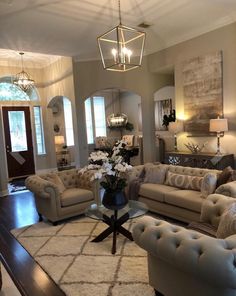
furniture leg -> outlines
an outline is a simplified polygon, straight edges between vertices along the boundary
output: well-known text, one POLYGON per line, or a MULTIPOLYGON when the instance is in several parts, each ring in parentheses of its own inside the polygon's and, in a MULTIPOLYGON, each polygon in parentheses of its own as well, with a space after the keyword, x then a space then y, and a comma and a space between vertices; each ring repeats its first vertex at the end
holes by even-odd
POLYGON ((39 222, 43 221, 42 215, 38 212, 39 220, 39 222))
POLYGON ((94 242, 99 242, 103 240, 104 239, 113 232, 113 228, 110 226, 106 229, 95 238, 91 241, 94 242))
POLYGON ((1 265, 0 266, 0 291, 2 287, 2 278, 1 265))
POLYGON ((158 291, 159 290, 154 289, 155 293, 155 296, 165 296, 163 294, 158 291))
POLYGON ((120 233, 124 236, 128 238, 129 240, 133 241, 133 239, 132 234, 128 230, 121 226, 117 228, 118 233, 120 233))
POLYGON ((116 252, 116 243, 117 229, 116 225, 117 219, 117 215, 118 211, 116 210, 114 210, 114 216, 112 220, 113 236, 112 252, 112 254, 115 254, 116 252))

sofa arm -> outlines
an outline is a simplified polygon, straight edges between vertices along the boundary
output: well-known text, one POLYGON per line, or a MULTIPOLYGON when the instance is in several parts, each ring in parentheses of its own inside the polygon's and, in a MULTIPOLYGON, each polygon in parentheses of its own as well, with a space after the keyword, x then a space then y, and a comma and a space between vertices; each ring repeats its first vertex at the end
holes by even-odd
POLYGON ((215 193, 221 194, 226 196, 235 197, 236 197, 236 181, 231 181, 233 182, 229 182, 221 185, 216 189, 215 193))
POLYGON ((149 217, 144 217, 133 227, 133 238, 137 244, 148 252, 153 256, 186 273, 190 274, 216 286, 225 287, 236 289, 236 259, 236 237, 232 236, 225 240, 212 238, 194 231, 185 229, 186 228, 174 225, 167 222, 149 217))
POLYGON ((51 196, 51 193, 54 192, 56 196, 60 194, 59 189, 57 185, 49 181, 47 181, 36 175, 32 176, 29 176, 25 181, 26 188, 33 192, 37 197, 48 198, 52 197, 51 196))
POLYGON ((226 208, 231 204, 235 202, 236 202, 236 199, 231 197, 226 196, 221 194, 210 194, 203 202, 202 206, 201 211, 200 221, 203 222, 210 224, 215 227, 218 228, 221 216, 226 208))

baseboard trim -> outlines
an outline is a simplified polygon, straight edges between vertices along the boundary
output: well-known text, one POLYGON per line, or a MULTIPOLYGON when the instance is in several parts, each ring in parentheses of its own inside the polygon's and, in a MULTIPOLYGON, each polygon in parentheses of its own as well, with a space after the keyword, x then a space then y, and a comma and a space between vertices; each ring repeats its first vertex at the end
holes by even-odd
POLYGON ((7 188, 6 190, 0 191, 0 197, 3 197, 9 195, 9 192, 7 188))

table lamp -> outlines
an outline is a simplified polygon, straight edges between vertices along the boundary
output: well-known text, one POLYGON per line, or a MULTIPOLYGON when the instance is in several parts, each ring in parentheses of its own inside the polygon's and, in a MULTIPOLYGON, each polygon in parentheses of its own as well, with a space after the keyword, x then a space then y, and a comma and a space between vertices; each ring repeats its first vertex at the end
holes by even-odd
POLYGON ((209 127, 210 132, 216 132, 217 136, 217 150, 216 154, 219 155, 221 155, 222 154, 220 150, 220 137, 222 133, 223 132, 228 131, 228 123, 227 119, 220 119, 219 117, 216 119, 210 119, 210 129, 209 127))
POLYGON ((168 128, 169 132, 173 134, 174 134, 174 151, 178 151, 177 144, 177 135, 178 133, 183 131, 183 122, 181 121, 177 121, 173 122, 170 122, 168 128))
POLYGON ((56 150, 59 151, 61 149, 65 142, 64 137, 65 136, 59 135, 58 135, 54 137, 54 141, 56 146, 56 150))

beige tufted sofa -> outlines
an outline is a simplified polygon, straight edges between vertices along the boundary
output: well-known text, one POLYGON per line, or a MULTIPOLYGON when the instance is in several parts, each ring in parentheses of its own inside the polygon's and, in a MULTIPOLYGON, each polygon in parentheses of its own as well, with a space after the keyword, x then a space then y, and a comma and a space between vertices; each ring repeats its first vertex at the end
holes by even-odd
POLYGON ((63 171, 50 173, 46 174, 29 176, 26 180, 26 187, 34 193, 36 207, 41 221, 42 215, 55 224, 60 220, 78 215, 84 212, 87 206, 93 202, 98 202, 99 196, 99 185, 97 181, 91 182, 91 178, 94 172, 89 170, 81 175, 77 169, 63 171))
MULTIPOLYGON (((166 183, 166 177, 168 173, 184 176, 197 177, 196 179, 203 179, 205 175, 213 174, 216 176, 215 183, 216 187, 217 175, 221 171, 216 170, 197 168, 170 165, 156 164, 164 166, 167 168, 165 177, 162 183, 153 181, 153 182, 142 182, 139 189, 138 200, 147 204, 150 210, 157 213, 179 220, 185 222, 199 221, 202 204, 204 200, 203 194, 200 187, 193 190, 189 188, 181 187, 181 183, 178 187, 166 183)), ((141 165, 134 167, 128 179, 129 186, 140 174, 145 167, 145 165, 141 165)), ((211 193, 215 192, 215 186, 214 189, 211 193)))
MULTIPOLYGON (((148 252, 148 262, 149 280, 150 284, 156 291, 156 295, 175 296, 236 296, 236 234, 230 236, 225 239, 218 239, 205 235, 193 230, 188 229, 146 216, 139 220, 133 229, 133 238, 137 244, 148 252)), ((235 202, 235 199, 218 194, 211 194, 207 198, 203 203, 201 214, 201 221, 209 223, 218 228, 220 218, 225 208, 231 203, 235 202)))

